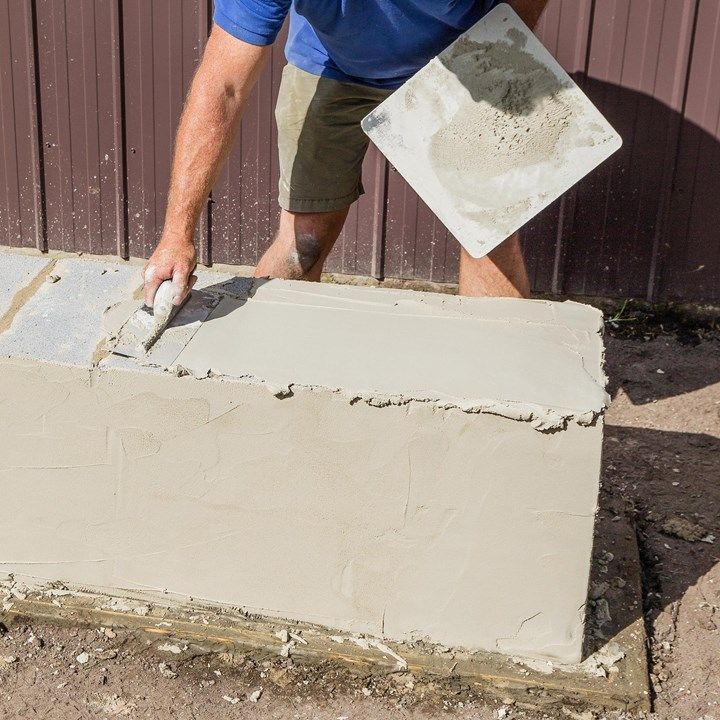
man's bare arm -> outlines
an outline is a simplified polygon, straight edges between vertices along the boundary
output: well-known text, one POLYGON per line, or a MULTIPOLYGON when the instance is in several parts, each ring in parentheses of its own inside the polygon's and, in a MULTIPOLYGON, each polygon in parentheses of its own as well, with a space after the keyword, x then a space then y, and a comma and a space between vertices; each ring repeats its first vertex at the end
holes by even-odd
POLYGON ((548 0, 505 0, 513 9, 531 30, 535 30, 538 21, 544 9, 547 4, 548 0))
POLYGON ((193 237, 200 214, 221 166, 229 153, 242 115, 242 110, 269 52, 269 48, 252 45, 232 37, 218 26, 214 26, 189 92, 177 131, 165 221, 161 239, 144 269, 145 303, 152 306, 156 290, 164 279, 172 279, 175 290, 174 302, 179 305, 190 290, 194 281, 191 277, 197 260, 193 237))

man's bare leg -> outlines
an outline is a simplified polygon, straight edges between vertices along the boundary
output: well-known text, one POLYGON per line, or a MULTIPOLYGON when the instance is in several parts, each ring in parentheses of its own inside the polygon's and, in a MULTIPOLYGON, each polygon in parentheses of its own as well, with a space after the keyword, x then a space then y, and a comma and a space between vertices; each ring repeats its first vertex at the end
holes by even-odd
POLYGON ((340 233, 350 208, 335 211, 315 213, 295 213, 281 210, 279 228, 275 240, 261 258, 255 270, 255 277, 263 277, 319 281, 324 263, 340 233))
POLYGON ((519 233, 514 233, 487 255, 481 258, 474 258, 461 246, 459 273, 459 295, 485 297, 506 297, 527 298, 530 294, 529 281, 519 242, 519 233))

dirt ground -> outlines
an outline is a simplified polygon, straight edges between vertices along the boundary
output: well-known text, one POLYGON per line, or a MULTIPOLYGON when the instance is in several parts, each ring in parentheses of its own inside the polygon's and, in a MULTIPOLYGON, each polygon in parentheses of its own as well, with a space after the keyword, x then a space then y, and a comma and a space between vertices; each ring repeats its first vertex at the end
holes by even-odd
MULTIPOLYGON (((613 403, 607 414, 602 504, 630 503, 639 529, 646 612, 656 720, 720 720, 720 333, 708 326, 678 323, 672 318, 638 316, 625 309, 608 328, 606 361, 613 403)), ((621 720, 625 713, 591 714, 566 708, 538 714, 496 698, 481 697, 467 686, 437 683, 403 674, 386 677, 356 676, 339 667, 297 665, 291 660, 211 653, 191 647, 178 654, 160 651, 128 633, 35 625, 0 627, 0 719, 80 720, 101 717, 201 720, 235 718, 322 720, 384 720, 452 715, 461 719, 564 718, 621 720)))

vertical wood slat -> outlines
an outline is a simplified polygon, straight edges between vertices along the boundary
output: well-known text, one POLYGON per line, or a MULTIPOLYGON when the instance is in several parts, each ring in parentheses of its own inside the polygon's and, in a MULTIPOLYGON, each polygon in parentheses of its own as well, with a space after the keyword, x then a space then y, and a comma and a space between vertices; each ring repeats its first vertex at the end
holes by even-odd
POLYGON ((65 25, 64 2, 55 0, 38 0, 36 7, 38 18, 38 50, 45 165, 45 199, 47 215, 48 241, 50 247, 70 251, 76 248, 72 180, 73 160, 79 161, 79 155, 73 159, 71 146, 68 54, 70 50, 65 25))
MULTIPOLYGON (((210 196, 205 201, 198 223, 196 238, 198 249, 198 262, 207 266, 212 265, 211 224, 211 208, 212 200, 210 196)), ((210 31, 210 22, 212 7, 212 0, 198 0, 197 25, 195 29, 199 52, 196 58, 197 63, 201 59, 202 53, 210 31)))
POLYGON ((664 165, 656 223, 652 245, 652 254, 649 272, 646 299, 651 302, 658 300, 661 281, 660 274, 665 249, 672 190, 678 167, 678 154, 684 121, 685 99, 689 81, 688 74, 691 64, 691 55, 696 32, 698 4, 697 0, 682 6, 680 14, 676 14, 667 25, 669 32, 676 33, 685 40, 687 50, 679 53, 675 57, 663 56, 662 62, 658 64, 657 75, 660 80, 655 92, 655 98, 674 111, 671 116, 667 138, 666 156, 670 160, 664 165))
MULTIPOLYGON (((185 95, 204 47, 207 5, 197 0, 124 0, 122 4, 125 85, 128 231, 130 254, 146 258, 151 253, 162 232, 171 165, 174 138, 185 95)), ((206 220, 205 229, 198 231, 202 252, 208 254, 206 220)))
MULTIPOLYGON (((521 241, 533 290, 558 294, 563 290, 567 247, 573 227, 577 188, 572 188, 534 218, 521 231, 521 241)), ((538 38, 581 87, 585 80, 592 12, 592 0, 554 0, 547 5, 536 28, 538 38)))
POLYGON ((677 169, 670 199, 667 224, 658 271, 658 297, 682 300, 707 299, 720 300, 720 201, 720 77, 720 4, 715 0, 698 0, 696 30, 686 88, 683 122, 680 132, 677 156, 677 169))
POLYGON ((573 231, 568 250, 564 288, 566 292, 592 295, 607 294, 645 297, 651 282, 654 248, 662 199, 667 194, 674 161, 680 108, 655 99, 683 80, 691 39, 691 24, 684 21, 693 14, 695 0, 614 0, 596 4, 586 87, 590 96, 624 139, 623 148, 579 185, 573 231))
POLYGON ((117 84, 113 80, 117 75, 119 46, 117 8, 116 0, 36 0, 41 114, 43 126, 45 186, 48 243, 53 248, 102 254, 117 252, 118 219, 122 216, 123 191, 121 153, 117 153, 118 127, 121 123, 117 84))
POLYGON ((371 263, 370 274, 376 279, 383 279, 385 275, 384 259, 385 243, 385 234, 387 199, 387 184, 388 162, 374 146, 371 150, 375 168, 373 205, 374 209, 373 217, 371 263))
POLYGON ((116 252, 119 257, 127 260, 130 256, 127 221, 127 181, 126 166, 125 121, 124 55, 122 17, 122 0, 116 0, 111 11, 111 36, 116 41, 117 51, 113 52, 111 64, 112 87, 112 114, 116 120, 113 125, 113 141, 112 154, 115 171, 115 189, 116 193, 115 214, 116 240, 116 252))
POLYGON ((37 98, 37 73, 34 48, 33 8, 30 0, 0 0, 0 243, 12 246, 29 247, 46 250, 46 242, 42 188, 42 150, 40 146, 37 98))

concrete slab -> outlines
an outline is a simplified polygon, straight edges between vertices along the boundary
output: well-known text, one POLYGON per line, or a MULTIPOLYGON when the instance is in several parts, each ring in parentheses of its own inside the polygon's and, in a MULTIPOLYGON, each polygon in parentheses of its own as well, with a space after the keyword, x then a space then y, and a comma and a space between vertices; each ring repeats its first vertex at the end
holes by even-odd
POLYGON ((485 409, 503 415, 530 420, 540 427, 561 426, 568 418, 593 420, 608 403, 601 366, 601 314, 593 308, 576 304, 502 299, 478 303, 454 297, 439 299, 428 294, 345 286, 314 286, 308 283, 273 281, 258 284, 243 296, 224 297, 176 359, 178 363, 202 377, 210 371, 223 376, 258 378, 278 389, 296 385, 328 388, 378 403, 429 401, 470 409, 485 409))
POLYGON ((453 647, 572 662, 580 660, 598 487, 605 397, 600 314, 575 303, 463 299, 420 293, 275 281, 228 280, 233 286, 177 359, 197 372, 209 367, 222 375, 203 379, 107 361, 96 367, 104 307, 129 295, 138 282, 136 267, 102 274, 103 264, 75 259, 58 261, 59 282, 36 289, 0 341, 0 385, 0 493, 12 503, 0 528, 0 567, 9 572, 115 590, 163 591, 243 607, 249 611, 397 641, 441 643, 453 647))
POLYGON ((47 257, 30 256, 3 251, 0 254, 0 321, 10 309, 16 295, 24 288, 46 268, 53 262, 47 257))
POLYGON ((96 359, 95 353, 105 337, 102 327, 102 314, 107 307, 129 296, 139 284, 138 270, 134 267, 73 258, 57 260, 52 272, 61 279, 54 283, 44 282, 15 315, 9 328, 0 335, 0 356, 26 357, 49 362, 90 367, 96 359))

